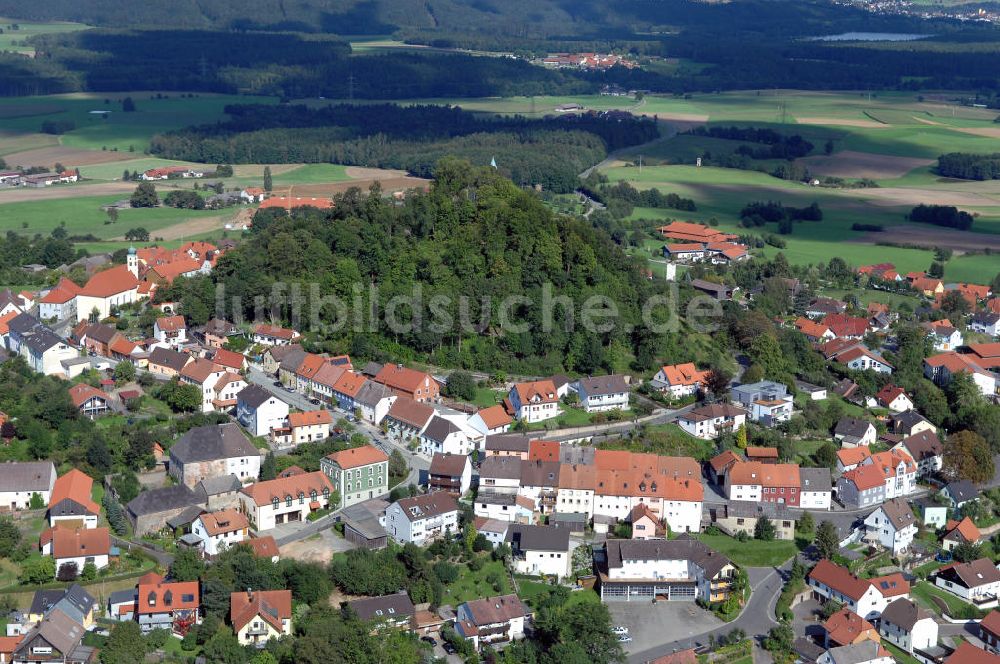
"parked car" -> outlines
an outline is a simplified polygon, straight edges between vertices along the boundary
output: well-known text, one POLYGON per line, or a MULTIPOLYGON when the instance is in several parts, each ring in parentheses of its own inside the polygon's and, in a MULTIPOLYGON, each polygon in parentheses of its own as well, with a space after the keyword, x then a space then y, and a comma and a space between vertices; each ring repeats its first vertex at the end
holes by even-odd
POLYGON ((309 399, 309 402, 314 405, 320 405, 321 401, 317 398, 314 397, 309 399))
POLYGON ((421 640, 431 645, 432 647, 437 645, 437 642, 433 637, 429 636, 422 636, 421 640))
POLYGON ((632 637, 631 637, 627 635, 620 635, 617 640, 621 643, 628 643, 632 641, 632 637))
POLYGON ((629 632, 629 628, 623 625, 613 626, 612 631, 613 633, 620 636, 623 635, 627 635, 629 632))
POLYGON ((274 388, 275 387, 281 388, 284 387, 282 382, 280 381, 274 381, 273 384, 274 388))
POLYGON ((458 652, 453 645, 447 641, 443 641, 442 646, 443 650, 448 654, 455 654, 458 652))

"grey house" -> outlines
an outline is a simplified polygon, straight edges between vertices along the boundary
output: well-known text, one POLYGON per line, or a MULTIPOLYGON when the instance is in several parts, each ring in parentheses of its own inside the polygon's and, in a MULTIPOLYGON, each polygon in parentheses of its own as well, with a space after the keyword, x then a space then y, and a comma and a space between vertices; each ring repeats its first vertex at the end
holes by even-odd
POLYGON ((204 494, 195 491, 183 484, 145 491, 140 494, 126 505, 126 512, 136 536, 158 532, 167 526, 167 522, 192 507, 206 509, 208 504, 204 494))

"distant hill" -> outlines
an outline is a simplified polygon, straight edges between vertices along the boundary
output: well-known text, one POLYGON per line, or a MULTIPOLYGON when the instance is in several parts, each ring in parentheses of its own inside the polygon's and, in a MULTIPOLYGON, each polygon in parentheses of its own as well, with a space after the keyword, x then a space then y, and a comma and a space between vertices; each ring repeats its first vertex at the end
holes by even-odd
MULTIPOLYGON (((122 0, 48 0, 43 3, 25 3, 19 0, 0 0, 0 16, 40 21, 69 20, 105 27, 156 27, 263 29, 325 32, 346 35, 374 35, 389 34, 401 29, 409 31, 434 30, 466 30, 501 31, 512 35, 541 37, 563 32, 578 33, 578 23, 604 15, 606 10, 595 14, 592 7, 600 5, 593 0, 574 2, 563 0, 170 0, 149 0, 139 3, 122 0)), ((590 32, 597 26, 583 24, 590 32)))

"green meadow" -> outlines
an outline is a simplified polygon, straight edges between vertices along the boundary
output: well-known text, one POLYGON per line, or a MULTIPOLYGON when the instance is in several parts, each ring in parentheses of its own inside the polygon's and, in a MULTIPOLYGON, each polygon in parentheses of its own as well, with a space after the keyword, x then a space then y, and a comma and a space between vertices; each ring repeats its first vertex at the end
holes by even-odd
POLYGON ((42 34, 51 34, 73 32, 88 29, 87 25, 69 22, 28 22, 18 19, 0 18, 0 27, 3 31, 0 35, 0 51, 11 51, 33 56, 35 52, 34 48, 23 43, 28 38, 42 34), (12 29, 15 24, 17 29, 12 29))

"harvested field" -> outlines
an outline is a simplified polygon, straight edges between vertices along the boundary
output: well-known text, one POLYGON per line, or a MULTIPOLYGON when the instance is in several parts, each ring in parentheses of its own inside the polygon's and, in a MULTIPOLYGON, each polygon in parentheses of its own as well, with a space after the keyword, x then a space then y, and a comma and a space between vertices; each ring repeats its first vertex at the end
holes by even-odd
POLYGON ((19 187, 0 191, 0 204, 33 201, 38 201, 108 195, 110 197, 126 195, 131 194, 135 189, 135 183, 127 182, 108 182, 95 184, 69 185, 55 185, 40 189, 19 187))
MULTIPOLYGON (((235 215, 231 211, 217 216, 192 218, 156 231, 152 235, 165 241, 176 240, 182 240, 193 236, 200 235, 224 228, 225 224, 230 222, 235 215)), ((125 241, 124 235, 110 239, 112 241, 125 241)))
POLYGON ((50 168, 56 163, 62 163, 68 168, 90 165, 132 160, 136 159, 136 153, 90 150, 57 145, 45 148, 33 149, 6 155, 4 160, 10 165, 33 166, 45 166, 50 168))
POLYGON ((1000 205, 1000 195, 990 195, 967 191, 936 189, 928 189, 893 187, 852 190, 852 195, 860 199, 865 199, 873 205, 882 206, 900 206, 910 208, 918 204, 955 206, 961 208, 992 207, 1000 205))
POLYGON ((28 134, 9 132, 0 132, 0 155, 7 155, 14 153, 26 151, 59 144, 57 136, 39 133, 28 133, 28 134))
POLYGON ((993 251, 1000 251, 1000 235, 955 230, 922 225, 905 224, 892 227, 890 232, 874 233, 867 233, 849 240, 854 243, 875 244, 888 241, 900 245, 924 247, 939 247, 951 249, 957 253, 980 251, 989 248, 993 251))
POLYGON ((886 128, 888 125, 871 120, 825 117, 795 117, 796 121, 800 124, 819 125, 842 126, 865 128, 886 128))
POLYGON ((364 180, 408 177, 407 172, 402 170, 388 169, 372 168, 352 166, 346 166, 345 171, 346 175, 353 179, 366 179, 364 180))
POLYGON ((891 179, 900 178, 913 169, 933 164, 935 160, 902 157, 852 151, 842 151, 829 156, 820 155, 803 158, 798 161, 809 167, 811 172, 834 177, 848 178, 891 179))
POLYGON ((63 112, 67 109, 64 106, 56 104, 19 104, 13 103, 0 105, 0 119, 5 119, 46 115, 63 112))

